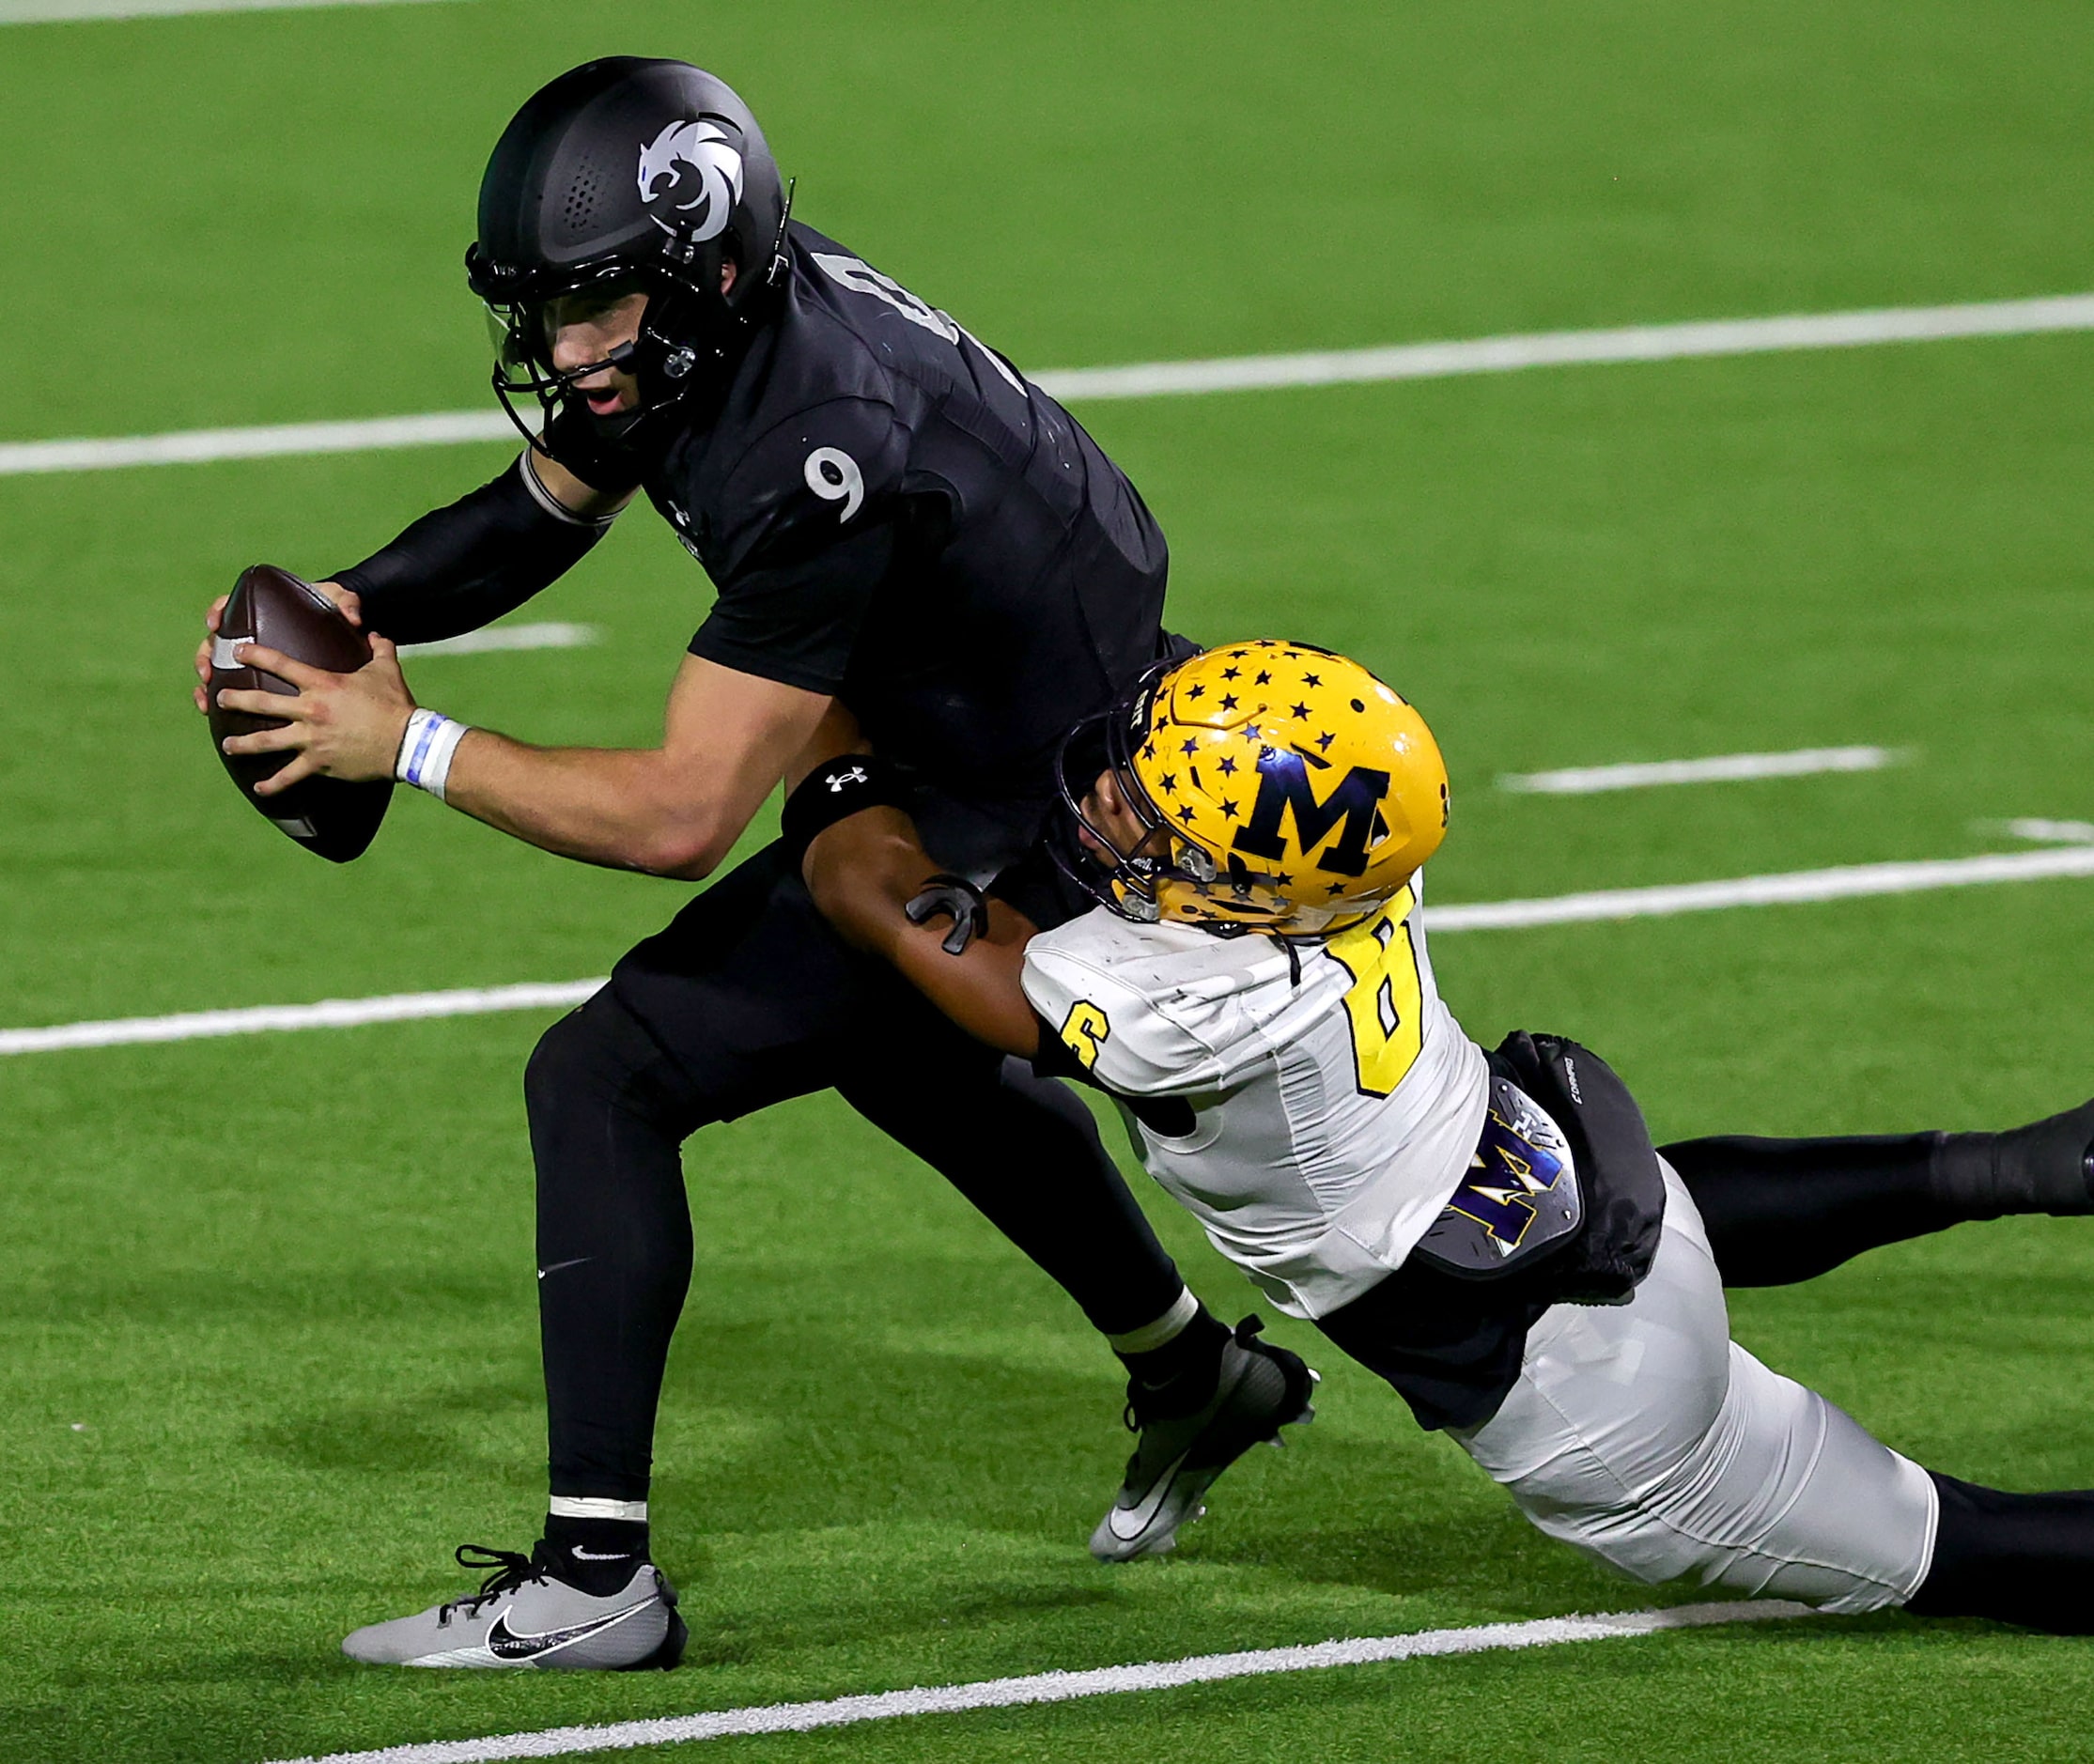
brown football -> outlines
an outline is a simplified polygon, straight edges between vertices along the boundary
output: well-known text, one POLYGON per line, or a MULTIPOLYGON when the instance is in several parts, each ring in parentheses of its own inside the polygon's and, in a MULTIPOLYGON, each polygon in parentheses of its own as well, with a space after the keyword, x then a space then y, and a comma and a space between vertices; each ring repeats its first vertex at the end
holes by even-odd
POLYGON ((286 834, 331 861, 348 862, 369 846, 386 812, 394 786, 392 779, 356 783, 324 777, 308 778, 278 796, 256 797, 253 788, 289 762, 286 752, 231 756, 219 745, 226 737, 282 726, 282 720, 218 707, 221 689, 249 689, 294 696, 296 689, 278 676, 237 663, 233 647, 241 641, 254 641, 332 673, 356 672, 372 658, 368 640, 324 596, 301 579, 276 566, 259 565, 243 571, 225 609, 211 656, 209 728, 222 763, 247 800, 286 834))

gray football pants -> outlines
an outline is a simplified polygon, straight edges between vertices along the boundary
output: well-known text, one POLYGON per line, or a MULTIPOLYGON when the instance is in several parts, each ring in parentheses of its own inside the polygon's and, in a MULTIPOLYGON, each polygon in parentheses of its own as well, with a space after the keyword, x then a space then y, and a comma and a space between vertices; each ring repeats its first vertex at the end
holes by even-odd
POLYGON ((1859 1613, 1906 1602, 1925 1580, 1932 1555, 1940 1497, 1926 1471, 1877 1441, 1827 1399, 1768 1369, 1730 1339, 1723 1290, 1701 1220, 1684 1185, 1667 1164, 1666 1224, 1652 1271, 1625 1307, 1554 1306, 1529 1331, 1520 1380, 1488 1423, 1451 1434, 1514 1499, 1536 1527, 1643 1582, 1687 1578, 1746 1594, 1793 1598, 1832 1613, 1859 1613))

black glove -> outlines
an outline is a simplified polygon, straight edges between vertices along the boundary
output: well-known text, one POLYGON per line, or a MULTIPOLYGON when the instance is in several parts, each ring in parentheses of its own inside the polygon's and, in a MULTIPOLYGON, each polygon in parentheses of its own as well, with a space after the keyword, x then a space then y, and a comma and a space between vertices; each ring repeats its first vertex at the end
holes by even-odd
POLYGON ((941 941, 941 948, 951 955, 961 955, 974 937, 986 935, 990 923, 985 892, 966 877, 942 872, 927 878, 922 889, 904 907, 911 923, 921 926, 940 916, 951 917, 954 925, 941 941))

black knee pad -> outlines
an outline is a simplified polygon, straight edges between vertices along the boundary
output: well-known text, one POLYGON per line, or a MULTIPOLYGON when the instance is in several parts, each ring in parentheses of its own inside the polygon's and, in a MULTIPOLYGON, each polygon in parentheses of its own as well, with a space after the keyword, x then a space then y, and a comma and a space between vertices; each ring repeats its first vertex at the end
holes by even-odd
POLYGON ((609 987, 552 1025, 538 1040, 523 1074, 526 1109, 535 1131, 558 1128, 578 1117, 617 1108, 681 1139, 698 1125, 671 1062, 654 1038, 609 987))

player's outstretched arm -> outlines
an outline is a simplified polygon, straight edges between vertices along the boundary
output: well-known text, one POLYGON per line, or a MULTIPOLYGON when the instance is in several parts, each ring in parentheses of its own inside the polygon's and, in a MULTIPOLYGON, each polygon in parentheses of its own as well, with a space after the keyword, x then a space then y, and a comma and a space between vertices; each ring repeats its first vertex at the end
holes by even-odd
POLYGON ((453 806, 546 850, 593 862, 695 881, 711 874, 724 859, 819 721, 829 698, 687 655, 670 693, 662 746, 646 750, 545 749, 481 729, 471 732, 458 746, 444 795, 453 806))
MULTIPOLYGON (((802 857, 802 874, 818 908, 846 940, 892 964, 937 1007, 977 1039, 1013 1054, 1031 1059, 1039 1050, 1039 1022, 1019 983, 1025 948, 1037 927, 1003 901, 989 898, 984 905, 985 921, 954 953, 951 907, 919 924, 907 911, 938 871, 907 812, 886 803, 858 810, 815 832, 802 857)), ((866 750, 847 711, 835 704, 787 777, 789 788, 807 781, 819 792, 824 773, 848 769, 851 758, 866 750)), ((953 909, 970 911, 972 900, 961 893, 953 899, 953 909)))
POLYGON ((432 642, 477 629, 520 606, 570 569, 595 546, 633 495, 632 489, 600 492, 543 454, 528 449, 510 468, 468 496, 421 518, 374 555, 336 575, 337 585, 358 596, 364 625, 400 642, 432 642))
POLYGON ((890 962, 939 1010, 978 1040, 1030 1060, 1039 1052, 1041 1026, 1020 985, 1025 947, 1037 929, 1006 903, 993 898, 985 902, 986 923, 956 955, 946 948, 951 918, 915 924, 906 911, 938 871, 909 817, 900 809, 885 806, 864 810, 821 833, 810 847, 803 868, 817 905, 848 941, 890 962))
POLYGON ((388 641, 375 638, 373 661, 353 674, 328 674, 257 644, 240 644, 242 661, 278 675, 300 689, 297 697, 225 690, 221 704, 285 720, 283 726, 227 740, 231 752, 290 751, 295 757, 257 790, 271 795, 315 774, 362 781, 401 774, 462 811, 534 845, 579 860, 687 879, 702 879, 720 864, 819 721, 829 698, 686 656, 671 692, 660 746, 636 750, 547 749, 421 713, 414 742, 406 739, 418 712, 388 641))

